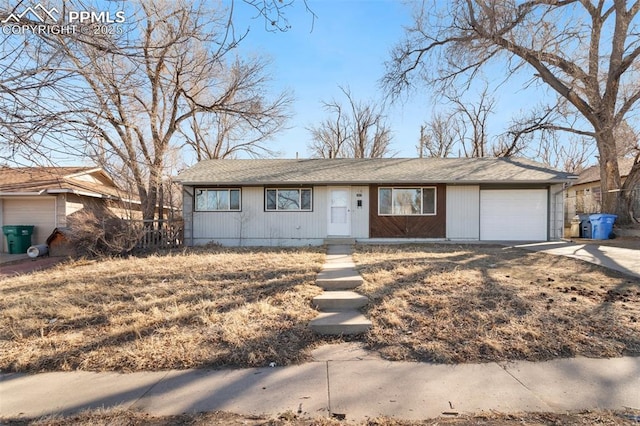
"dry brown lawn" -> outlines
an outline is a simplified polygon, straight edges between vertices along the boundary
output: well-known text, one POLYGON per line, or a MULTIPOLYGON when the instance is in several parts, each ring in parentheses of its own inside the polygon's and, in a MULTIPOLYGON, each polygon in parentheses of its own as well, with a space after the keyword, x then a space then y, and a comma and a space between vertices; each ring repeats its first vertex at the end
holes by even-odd
POLYGON ((133 371, 216 366, 263 366, 273 362, 282 365, 303 361, 308 355, 308 347, 316 340, 306 324, 318 314, 311 306, 311 299, 322 291, 313 283, 325 257, 321 249, 231 249, 211 248, 138 258, 80 261, 62 264, 49 270, 11 278, 0 278, 0 371, 105 370, 133 371))
MULTIPOLYGON (((330 340, 313 335, 307 323, 317 315, 310 300, 322 291, 313 283, 325 257, 321 248, 287 249, 234 249, 208 248, 137 258, 67 262, 49 270, 0 280, 0 371, 64 371, 78 369, 94 371, 135 371, 205 367, 287 365, 309 360, 312 348, 330 340)), ((438 245, 358 246, 354 257, 367 283, 358 290, 371 298, 365 312, 374 324, 369 334, 358 338, 390 360, 416 360, 448 363, 517 360, 543 360, 570 356, 610 357, 640 353, 640 280, 575 260, 498 246, 442 244, 438 245)))
POLYGON ((380 351, 385 358, 393 360, 414 360, 446 363, 524 360, 538 361, 561 357, 585 356, 590 357, 616 357, 629 354, 640 355, 640 280, 576 260, 499 246, 440 244, 441 245, 358 246, 354 258, 366 282, 359 290, 371 299, 367 312, 373 324, 366 341, 368 348, 380 351))

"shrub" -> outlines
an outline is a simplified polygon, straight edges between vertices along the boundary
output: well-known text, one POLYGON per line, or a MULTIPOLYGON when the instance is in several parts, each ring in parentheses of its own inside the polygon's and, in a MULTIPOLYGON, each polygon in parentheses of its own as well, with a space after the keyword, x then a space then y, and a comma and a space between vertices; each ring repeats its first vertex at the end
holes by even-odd
POLYGON ((131 221, 118 217, 106 208, 95 207, 91 208, 86 207, 68 217, 71 230, 69 237, 70 243, 74 245, 78 254, 82 256, 102 256, 125 255, 131 252, 136 246, 143 231, 131 221))

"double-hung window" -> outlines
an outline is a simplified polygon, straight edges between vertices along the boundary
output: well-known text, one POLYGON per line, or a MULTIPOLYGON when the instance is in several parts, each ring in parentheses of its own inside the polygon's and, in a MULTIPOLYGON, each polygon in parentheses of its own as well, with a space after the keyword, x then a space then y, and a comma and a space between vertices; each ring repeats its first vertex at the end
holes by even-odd
POLYGON ((312 211, 312 188, 267 188, 265 191, 265 211, 312 211))
POLYGON ((378 190, 378 215, 398 216, 421 215, 436 215, 436 187, 380 187, 378 190))
POLYGON ((241 211, 241 190, 238 188, 204 188, 195 190, 195 211, 241 211))

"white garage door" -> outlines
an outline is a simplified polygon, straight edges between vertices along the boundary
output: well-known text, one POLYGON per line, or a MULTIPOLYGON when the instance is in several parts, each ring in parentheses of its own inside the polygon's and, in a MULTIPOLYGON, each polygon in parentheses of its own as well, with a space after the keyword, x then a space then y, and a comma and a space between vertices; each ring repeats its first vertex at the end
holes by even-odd
POLYGON ((547 240, 547 233, 548 223, 547 216, 548 212, 547 205, 547 190, 480 190, 480 240, 531 241, 547 240))
MULTIPOLYGON (((4 199, 2 204, 3 212, 3 225, 35 225, 34 232, 32 236, 32 244, 45 244, 47 239, 55 227, 55 197, 48 197, 43 199, 4 199)), ((3 240, 3 251, 7 250, 6 244, 3 240)))

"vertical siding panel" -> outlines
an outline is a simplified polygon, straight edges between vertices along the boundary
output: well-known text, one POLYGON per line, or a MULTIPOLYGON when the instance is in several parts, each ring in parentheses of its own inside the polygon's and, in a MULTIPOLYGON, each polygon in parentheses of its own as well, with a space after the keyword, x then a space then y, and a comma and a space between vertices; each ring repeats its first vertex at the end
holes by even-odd
POLYGON ((472 185, 456 186, 448 185, 446 201, 447 202, 446 235, 448 239, 475 240, 479 240, 479 209, 480 203, 479 190, 479 186, 472 185))
MULTIPOLYGON (((320 244, 326 235, 326 187, 316 186, 313 190, 313 210, 309 212, 267 212, 264 208, 264 187, 242 187, 242 212, 193 212, 193 226, 194 244, 205 244, 212 241, 217 241, 224 245, 296 245, 316 243, 320 244)), ((185 214, 185 236, 188 232, 187 214, 185 214)), ((193 206, 192 196, 187 205, 193 206)), ((185 195, 185 208, 187 207, 186 194, 185 195)))
POLYGON ((183 186, 182 197, 183 195, 183 211, 184 241, 185 245, 190 246, 195 245, 194 239, 194 235, 193 216, 192 217, 193 209, 193 199, 194 187, 190 186, 183 186))
POLYGON ((563 184, 555 185, 550 187, 550 219, 549 221, 550 225, 549 236, 551 240, 557 240, 564 237, 564 197, 563 184))
POLYGON ((56 222, 55 227, 63 227, 67 226, 67 216, 74 212, 67 212, 66 206, 67 204, 67 194, 57 194, 55 201, 56 205, 55 206, 55 212, 56 216, 55 221, 56 222))

